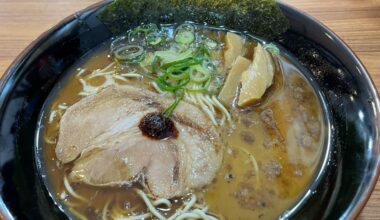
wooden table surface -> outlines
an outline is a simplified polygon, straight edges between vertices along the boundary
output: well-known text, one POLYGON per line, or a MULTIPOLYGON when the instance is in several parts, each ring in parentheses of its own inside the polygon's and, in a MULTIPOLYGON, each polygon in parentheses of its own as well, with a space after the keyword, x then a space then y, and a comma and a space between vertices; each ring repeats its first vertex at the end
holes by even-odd
MULTIPOLYGON (((380 55, 380 0, 281 0, 306 12, 315 17, 329 27, 335 32, 349 45, 362 61, 371 75, 377 87, 380 88, 380 67, 379 63, 380 55)), ((0 0, 0 75, 4 73, 6 69, 14 59, 29 43, 58 22, 65 17, 99 0, 0 0)), ((380 219, 380 181, 359 218, 360 219, 380 219)))

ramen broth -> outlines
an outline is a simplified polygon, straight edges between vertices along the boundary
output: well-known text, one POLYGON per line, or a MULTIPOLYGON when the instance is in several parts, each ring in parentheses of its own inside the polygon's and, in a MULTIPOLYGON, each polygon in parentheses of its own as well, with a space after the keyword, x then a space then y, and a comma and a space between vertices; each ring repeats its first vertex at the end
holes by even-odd
MULTIPOLYGON (((304 193, 313 180, 322 156, 325 137, 325 128, 323 112, 318 98, 312 87, 296 66, 281 53, 273 58, 275 67, 274 84, 268 89, 260 102, 244 108, 233 106, 228 108, 233 121, 217 128, 223 138, 223 162, 212 183, 198 190, 193 191, 198 203, 208 207, 207 213, 219 219, 276 219, 286 210, 291 208, 304 193)), ((60 124, 60 120, 67 107, 72 105, 82 99, 83 84, 80 80, 98 69, 103 69, 115 61, 109 50, 111 41, 99 46, 75 64, 68 72, 69 76, 56 93, 45 116, 44 131, 43 158, 48 179, 52 187, 52 192, 62 206, 78 219, 111 219, 119 217, 125 217, 147 213, 147 206, 134 189, 145 189, 139 182, 119 186, 107 187, 92 186, 82 183, 69 183, 76 194, 80 195, 79 199, 68 192, 64 184, 65 177, 72 167, 74 163, 62 164, 56 157, 55 150, 60 124)), ((189 194, 179 198, 170 199, 172 207, 159 206, 156 208, 168 218, 178 209, 182 208, 193 196, 189 194)), ((121 85, 130 84, 154 91, 148 77, 135 77, 114 79, 113 83, 121 85)), ((223 43, 226 31, 197 26, 197 30, 223 43)), ((253 56, 253 48, 258 42, 246 35, 244 56, 251 60, 253 56)), ((92 86, 104 84, 104 77, 94 77, 87 82, 92 86)), ((221 53, 226 49, 222 49, 213 53, 221 53)), ((224 75, 228 71, 220 67, 224 75)), ((156 219, 151 216, 146 219, 156 219)), ((171 32, 175 30, 168 28, 171 32)))

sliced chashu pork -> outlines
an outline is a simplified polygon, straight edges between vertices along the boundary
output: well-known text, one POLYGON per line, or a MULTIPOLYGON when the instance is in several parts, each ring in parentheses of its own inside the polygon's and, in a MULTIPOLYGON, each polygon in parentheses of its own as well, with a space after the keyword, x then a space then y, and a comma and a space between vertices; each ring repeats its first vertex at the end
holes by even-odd
POLYGON ((125 87, 111 87, 93 96, 85 98, 67 109, 61 120, 58 143, 56 149, 57 158, 64 163, 69 163, 74 161, 74 165, 69 176, 72 180, 98 186, 110 186, 119 185, 133 181, 142 174, 153 194, 158 197, 169 198, 182 195, 193 189, 202 187, 211 182, 220 166, 222 158, 222 153, 220 136, 206 115, 197 107, 182 101, 173 113, 172 120, 178 131, 178 137, 161 140, 155 140, 143 135, 139 127, 140 120, 147 114, 161 112, 172 103, 173 99, 163 97, 156 93, 131 86, 125 87))

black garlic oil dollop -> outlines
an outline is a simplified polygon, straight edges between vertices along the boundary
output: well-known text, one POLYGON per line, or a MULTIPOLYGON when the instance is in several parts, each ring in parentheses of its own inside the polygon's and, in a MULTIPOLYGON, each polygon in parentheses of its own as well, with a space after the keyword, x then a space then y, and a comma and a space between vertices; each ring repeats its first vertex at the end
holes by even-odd
POLYGON ((140 122, 139 127, 142 132, 142 134, 153 139, 160 140, 171 138, 176 138, 178 135, 178 131, 176 128, 174 123, 170 118, 165 116, 161 113, 149 113, 142 118, 140 122))

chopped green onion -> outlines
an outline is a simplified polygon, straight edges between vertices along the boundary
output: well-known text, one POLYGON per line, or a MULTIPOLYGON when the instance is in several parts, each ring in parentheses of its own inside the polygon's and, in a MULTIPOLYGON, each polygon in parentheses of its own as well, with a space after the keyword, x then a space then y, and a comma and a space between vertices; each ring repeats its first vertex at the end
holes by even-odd
POLYGON ((195 40, 195 36, 194 31, 195 33, 195 27, 191 24, 183 24, 179 26, 178 26, 175 31, 175 41, 180 44, 190 44, 195 40))
POLYGON ((218 47, 218 43, 214 40, 207 37, 204 40, 204 44, 207 49, 210 50, 216 50, 218 47))
MULTIPOLYGON (((156 79, 156 83, 161 90, 174 92, 182 88, 187 85, 190 81, 200 83, 207 81, 210 77, 210 71, 205 68, 201 65, 208 53, 207 49, 202 47, 196 52, 194 56, 161 65, 160 70, 163 74, 156 79), (176 82, 169 82, 168 80, 176 82)), ((152 71, 156 74, 158 71, 158 66, 160 61, 161 61, 159 56, 156 56, 152 64, 152 71)))
POLYGON ((140 56, 144 53, 144 49, 140 46, 134 45, 127 45, 129 46, 124 46, 117 49, 114 53, 115 57, 119 59, 120 60, 129 60, 134 59, 139 56, 140 56))
POLYGON ((169 67, 167 70, 168 77, 173 80, 181 80, 189 77, 189 70, 177 69, 179 68, 173 67, 169 67))
POLYGON ((133 29, 128 32, 128 39, 129 43, 145 43, 145 41, 147 41, 146 37, 150 34, 159 33, 159 29, 158 29, 157 25, 153 24, 145 24, 143 25, 137 26, 137 27, 133 29))
POLYGON ((182 80, 177 83, 178 84, 172 85, 170 82, 166 81, 167 77, 167 75, 165 75, 158 77, 156 80, 157 85, 158 85, 161 90, 166 91, 174 92, 180 89, 181 89, 191 81, 188 79, 182 80))
POLYGON ((146 40, 149 45, 153 45, 154 46, 159 44, 163 41, 163 37, 160 34, 156 33, 151 33, 146 36, 146 40))
POLYGON ((176 98, 174 102, 163 112, 163 115, 168 118, 171 117, 175 109, 183 98, 184 94, 183 90, 179 91, 179 94, 176 94, 176 98))
POLYGON ((120 36, 116 38, 111 42, 110 49, 113 54, 115 50, 120 48, 121 47, 125 46, 129 44, 128 40, 126 36, 120 36))
POLYGON ((177 43, 173 45, 173 49, 174 47, 176 51, 183 52, 188 51, 190 47, 190 45, 183 44, 177 43))
POLYGON ((165 71, 165 70, 172 66, 176 66, 178 68, 183 68, 192 66, 200 64, 202 62, 199 60, 193 58, 195 57, 192 57, 177 61, 176 61, 162 65, 160 69, 165 71))
POLYGON ((156 56, 155 56, 151 65, 152 72, 154 73, 158 73, 158 69, 160 60, 160 57, 156 56))
POLYGON ((202 83, 206 81, 210 78, 211 75, 209 71, 202 67, 203 66, 198 65, 191 69, 190 74, 190 80, 193 82, 198 83, 202 83))
POLYGON ((136 45, 126 45, 128 46, 123 46, 115 50, 113 53, 115 57, 118 61, 130 63, 136 63, 141 62, 144 58, 145 51, 144 51, 143 47, 136 45))
POLYGON ((201 46, 196 53, 194 57, 194 59, 202 60, 209 56, 210 56, 210 54, 207 48, 203 46, 201 46))
POLYGON ((149 33, 154 32, 158 32, 159 30, 156 24, 150 23, 148 24, 138 26, 132 30, 133 33, 137 33, 141 32, 145 34, 146 36, 149 33))
POLYGON ((180 32, 182 32, 186 31, 194 33, 195 32, 195 28, 194 25, 188 23, 184 23, 186 24, 183 24, 177 27, 175 31, 176 34, 180 32))
MULTIPOLYGON (((170 117, 184 96, 184 92, 205 93, 216 92, 220 86, 220 82, 214 82, 218 80, 214 74, 217 68, 215 63, 211 60, 209 51, 221 49, 223 44, 200 33, 196 33, 194 25, 187 23, 177 27, 174 33, 174 38, 172 32, 161 31, 155 24, 151 24, 141 25, 129 31, 127 36, 122 36, 114 40, 111 44, 111 49, 116 63, 122 66, 137 63, 143 71, 139 74, 154 81, 154 84, 158 90, 165 92, 172 92, 175 96, 175 101, 162 113, 166 117, 170 117), (151 51, 158 47, 170 47, 170 49, 162 51, 151 51)), ((133 72, 128 74, 132 76, 140 76, 133 72)))
POLYGON ((144 57, 144 61, 143 59, 141 63, 140 62, 141 67, 144 71, 145 72, 152 72, 152 70, 151 66, 153 61, 155 57, 153 53, 149 52, 147 52, 144 57))
POLYGON ((157 51, 155 52, 155 56, 159 57, 164 64, 166 63, 170 63, 176 61, 185 59, 191 57, 193 52, 192 50, 187 50, 181 53, 171 50, 168 50, 164 51, 157 51))
POLYGON ((209 55, 209 54, 206 48, 202 47, 196 52, 194 56, 186 58, 181 60, 177 60, 169 63, 167 63, 161 66, 161 70, 165 70, 164 71, 168 68, 172 66, 176 66, 178 68, 183 68, 197 65, 202 63, 205 57, 209 55))
POLYGON ((182 32, 178 32, 180 33, 176 34, 175 39, 176 42, 182 44, 191 44, 194 40, 195 38, 194 33, 188 31, 184 31, 182 32))

